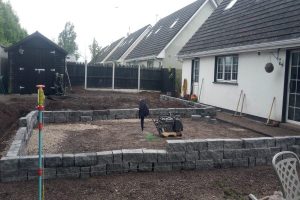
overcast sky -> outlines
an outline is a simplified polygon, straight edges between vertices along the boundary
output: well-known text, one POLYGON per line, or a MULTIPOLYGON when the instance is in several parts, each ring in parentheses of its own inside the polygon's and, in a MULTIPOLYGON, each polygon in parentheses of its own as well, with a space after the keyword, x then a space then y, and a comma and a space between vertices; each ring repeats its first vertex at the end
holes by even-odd
POLYGON ((38 31, 50 39, 57 41, 58 35, 63 29, 66 22, 70 21, 74 24, 77 35, 76 41, 79 47, 79 52, 83 58, 79 59, 83 61, 85 54, 90 58, 88 46, 92 43, 94 36, 102 48, 103 47, 124 36, 128 33, 130 27, 131 32, 139 29, 148 24, 154 25, 157 18, 160 19, 196 0, 9 0, 14 10, 19 17, 21 26, 27 30, 29 34, 38 31))

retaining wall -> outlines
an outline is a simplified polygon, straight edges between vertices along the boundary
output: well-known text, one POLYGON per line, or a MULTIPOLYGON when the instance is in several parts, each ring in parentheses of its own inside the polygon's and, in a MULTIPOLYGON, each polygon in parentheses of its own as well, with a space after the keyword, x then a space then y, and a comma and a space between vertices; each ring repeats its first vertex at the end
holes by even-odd
MULTIPOLYGON (((108 151, 93 153, 65 154, 59 154, 45 155, 44 160, 45 165, 44 174, 45 179, 66 178, 87 178, 93 176, 107 175, 116 173, 137 172, 155 172, 181 170, 204 170, 216 168, 247 167, 252 167, 262 165, 270 165, 272 156, 281 151, 291 150, 300 155, 300 137, 276 137, 272 138, 256 138, 234 139, 210 139, 202 140, 198 139, 190 140, 171 140, 167 141, 167 150, 137 149, 128 149, 108 151)), ((15 156, 13 157, 3 157, 0 161, 0 179, 2 182, 13 181, 21 181, 37 179, 38 156, 15 156)))

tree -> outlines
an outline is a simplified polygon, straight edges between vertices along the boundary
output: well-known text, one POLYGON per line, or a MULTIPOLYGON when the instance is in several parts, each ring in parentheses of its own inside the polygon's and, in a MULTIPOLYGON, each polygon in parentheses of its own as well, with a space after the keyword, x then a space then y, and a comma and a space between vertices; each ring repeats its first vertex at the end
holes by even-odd
POLYGON ((89 45, 89 49, 91 53, 91 59, 90 63, 94 64, 97 60, 97 57, 101 50, 101 48, 95 38, 94 38, 92 43, 93 44, 89 45))
POLYGON ((59 34, 58 39, 58 45, 64 49, 70 54, 74 54, 77 60, 79 58, 78 47, 75 41, 77 36, 76 32, 74 30, 74 26, 71 22, 67 22, 65 25, 64 30, 59 34))
POLYGON ((19 19, 17 15, 14 13, 12 8, 9 2, 5 3, 1 0, 0 1, 0 44, 7 46, 17 42, 27 36, 27 34, 26 30, 21 27, 19 23, 19 19))

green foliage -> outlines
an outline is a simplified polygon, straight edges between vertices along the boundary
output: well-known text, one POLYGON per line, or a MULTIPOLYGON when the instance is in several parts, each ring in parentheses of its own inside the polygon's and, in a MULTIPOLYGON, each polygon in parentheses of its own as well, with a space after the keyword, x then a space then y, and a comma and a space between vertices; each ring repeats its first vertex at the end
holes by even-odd
POLYGON ((13 12, 12 8, 9 2, 5 3, 1 0, 0 1, 0 44, 7 46, 17 42, 27 36, 27 34, 26 30, 21 27, 19 23, 19 19, 17 15, 13 12))
POLYGON ((94 38, 92 43, 93 44, 89 45, 89 49, 91 53, 91 59, 90 63, 94 64, 97 60, 97 57, 101 50, 101 48, 95 38, 94 38))
POLYGON ((70 54, 74 54, 77 60, 79 58, 78 47, 75 41, 77 36, 76 32, 74 30, 74 26, 71 22, 67 22, 65 25, 64 30, 59 34, 58 39, 58 45, 68 52, 70 54))

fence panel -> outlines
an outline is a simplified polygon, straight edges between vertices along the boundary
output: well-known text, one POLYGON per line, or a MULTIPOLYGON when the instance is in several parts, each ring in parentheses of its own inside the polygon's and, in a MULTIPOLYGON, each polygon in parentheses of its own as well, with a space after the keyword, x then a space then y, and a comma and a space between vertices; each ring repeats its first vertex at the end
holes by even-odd
POLYGON ((138 87, 138 66, 134 66, 130 67, 126 66, 116 66, 115 69, 115 88, 118 89, 137 89, 138 87))
POLYGON ((155 90, 160 91, 162 86, 162 69, 160 68, 141 68, 141 78, 140 89, 145 90, 155 90))
POLYGON ((105 66, 88 66, 87 78, 87 87, 92 88, 111 88, 112 86, 112 67, 111 65, 107 65, 105 66))
POLYGON ((85 71, 84 67, 85 67, 84 63, 67 63, 67 68, 71 83, 72 86, 83 86, 84 84, 84 75, 85 71))

